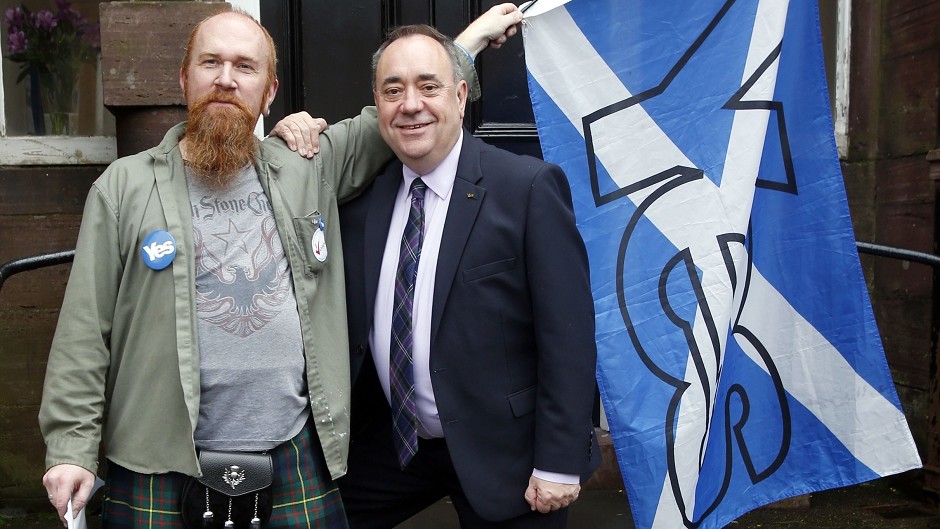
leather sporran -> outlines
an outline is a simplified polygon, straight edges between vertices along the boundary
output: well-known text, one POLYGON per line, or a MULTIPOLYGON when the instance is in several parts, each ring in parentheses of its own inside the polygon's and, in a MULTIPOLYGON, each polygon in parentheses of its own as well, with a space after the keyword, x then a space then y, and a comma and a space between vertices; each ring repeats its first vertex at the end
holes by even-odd
POLYGON ((273 466, 270 454, 261 453, 208 451, 204 450, 199 453, 199 462, 203 474, 202 478, 189 477, 184 484, 181 496, 181 512, 184 523, 188 529, 221 529, 225 528, 246 529, 259 529, 265 526, 271 514, 272 508, 271 486, 273 479, 273 466))

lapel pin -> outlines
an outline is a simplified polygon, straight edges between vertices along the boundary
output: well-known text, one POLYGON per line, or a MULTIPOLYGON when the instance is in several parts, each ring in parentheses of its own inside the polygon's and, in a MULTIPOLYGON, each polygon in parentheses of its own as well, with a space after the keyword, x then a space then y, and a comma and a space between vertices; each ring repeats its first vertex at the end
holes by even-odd
POLYGON ((467 195, 466 195, 468 199, 471 199, 475 198, 475 194, 473 193, 467 193, 467 195))

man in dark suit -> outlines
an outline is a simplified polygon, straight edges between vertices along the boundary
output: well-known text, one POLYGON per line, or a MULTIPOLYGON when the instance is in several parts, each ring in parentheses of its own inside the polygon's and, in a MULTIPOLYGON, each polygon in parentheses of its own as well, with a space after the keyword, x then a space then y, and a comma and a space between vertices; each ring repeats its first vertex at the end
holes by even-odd
POLYGON ((373 84, 381 134, 397 156, 364 194, 341 208, 354 385, 349 473, 339 482, 352 529, 392 527, 448 494, 464 528, 565 528, 568 505, 577 498, 581 483, 598 465, 600 456, 591 419, 595 390, 594 318, 586 253, 575 223, 567 180, 559 167, 488 146, 461 128, 468 88, 456 69, 456 50, 451 41, 426 25, 398 28, 373 57, 373 84))

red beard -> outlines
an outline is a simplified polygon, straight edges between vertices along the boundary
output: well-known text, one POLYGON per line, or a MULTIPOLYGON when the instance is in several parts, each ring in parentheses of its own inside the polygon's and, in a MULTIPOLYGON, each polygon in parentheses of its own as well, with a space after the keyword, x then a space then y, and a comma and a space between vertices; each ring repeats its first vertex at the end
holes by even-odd
POLYGON ((186 141, 186 161, 198 177, 209 186, 216 189, 225 188, 244 167, 255 162, 256 156, 255 138, 253 131, 257 118, 243 101, 228 93, 212 93, 190 105, 188 113, 189 117, 184 134, 186 141), (209 107, 212 102, 231 103, 235 106, 225 106, 209 107))

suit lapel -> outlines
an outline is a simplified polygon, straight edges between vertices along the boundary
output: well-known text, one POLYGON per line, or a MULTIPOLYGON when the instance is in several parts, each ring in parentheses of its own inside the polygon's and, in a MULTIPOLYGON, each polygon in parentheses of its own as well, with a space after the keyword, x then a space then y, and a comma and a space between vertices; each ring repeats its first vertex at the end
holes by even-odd
POLYGON ((383 256, 385 250, 389 227, 396 197, 402 178, 402 164, 398 161, 394 161, 387 166, 385 171, 376 178, 372 186, 369 207, 366 218, 364 241, 364 257, 365 287, 368 327, 372 328, 374 313, 374 305, 379 279, 383 256))
POLYGON ((431 330, 431 346, 433 351, 436 336, 447 300, 468 239, 483 202, 485 189, 478 185, 482 177, 480 162, 480 140, 473 137, 465 130, 456 176, 445 221, 436 271, 433 300, 431 330))

